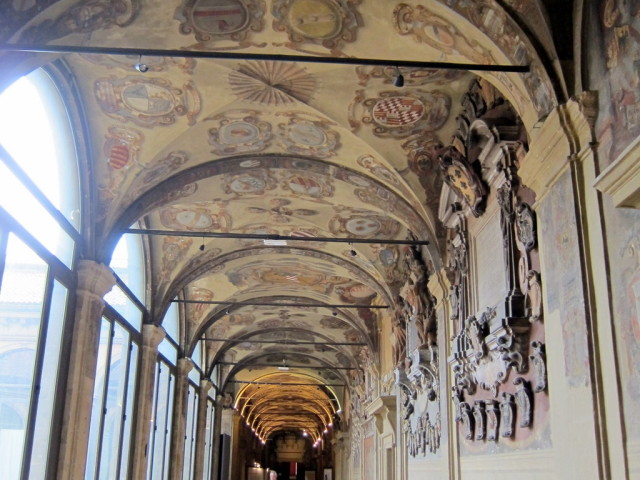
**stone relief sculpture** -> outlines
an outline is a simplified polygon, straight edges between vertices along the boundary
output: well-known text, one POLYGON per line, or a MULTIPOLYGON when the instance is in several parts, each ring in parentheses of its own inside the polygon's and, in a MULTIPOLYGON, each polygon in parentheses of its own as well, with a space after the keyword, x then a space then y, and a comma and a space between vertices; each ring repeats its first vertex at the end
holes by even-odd
POLYGON ((400 387, 401 402, 403 406, 403 430, 406 436, 410 455, 434 453, 439 448, 441 435, 437 335, 435 301, 428 288, 428 271, 418 247, 411 247, 404 251, 405 281, 394 300, 394 311, 392 317, 392 325, 393 337, 392 342, 394 361, 396 368, 396 382, 400 387))
POLYGON ((535 219, 535 215, 530 206, 527 203, 519 202, 516 208, 516 230, 518 241, 523 245, 527 252, 531 251, 536 246, 537 236, 535 219))
POLYGON ((400 296, 396 296, 394 300, 394 313, 391 318, 392 324, 393 343, 392 345, 394 364, 396 367, 404 363, 404 359, 406 358, 406 341, 407 337, 406 332, 406 311, 404 302, 400 296))
POLYGON ((531 345, 533 352, 529 357, 535 379, 533 387, 533 391, 537 393, 545 390, 547 385, 546 360, 545 349, 545 345, 538 341, 532 341, 531 345))
POLYGON ((454 418, 458 423, 462 419, 460 406, 462 402, 462 398, 460 394, 457 392, 456 387, 452 387, 452 393, 451 397, 454 404, 454 418))
POLYGON ((532 398, 531 389, 528 381, 527 381, 521 377, 517 377, 513 382, 516 387, 515 399, 517 404, 520 417, 520 427, 528 427, 531 425, 533 405, 532 398))
POLYGON ((450 188, 454 190, 469 207, 474 216, 479 217, 484 211, 487 190, 483 182, 462 153, 454 147, 450 146, 439 150, 437 155, 439 162, 441 172, 444 180, 450 188))
POLYGON ((483 326, 477 321, 475 316, 470 316, 467 320, 467 335, 471 342, 473 353, 476 359, 481 359, 485 354, 485 347, 483 326))
POLYGON ((485 422, 486 417, 485 406, 485 401, 479 400, 474 403, 473 409, 473 413, 475 424, 475 440, 483 440, 485 437, 485 422))
POLYGON ((527 307, 530 321, 533 322, 539 320, 542 316, 542 291, 540 281, 540 274, 534 270, 529 270, 526 275, 527 281, 527 289, 526 293, 527 303, 527 307))
POLYGON ((500 419, 499 412, 499 403, 495 400, 490 400, 485 402, 486 418, 486 436, 487 440, 494 441, 498 440, 498 431, 500 419))
POLYGON ((511 393, 503 392, 502 395, 502 399, 500 403, 500 436, 505 437, 510 437, 513 435, 514 429, 515 412, 514 397, 511 393))
POLYGON ((410 309, 410 321, 413 322, 418 338, 418 345, 419 347, 436 345, 435 328, 435 299, 429 292, 427 286, 427 271, 426 267, 418 252, 412 248, 405 253, 405 261, 407 269, 409 273, 408 278, 401 292, 407 305, 410 309))
MULTIPOLYGON (((455 205, 441 206, 439 215, 448 228, 447 263, 450 283, 450 316, 455 334, 451 339, 451 353, 448 359, 452 373, 452 398, 455 420, 461 424, 461 435, 469 441, 494 441, 513 438, 517 429, 532 428, 534 417, 534 394, 546 390, 546 379, 542 319, 542 293, 537 250, 537 233, 535 212, 525 200, 535 197, 520 181, 517 172, 522 149, 519 121, 509 104, 493 88, 484 89, 476 82, 463 101, 463 112, 457 119, 458 129, 450 146, 439 150, 443 179, 459 195, 469 208, 462 208, 455 205), (486 305, 472 305, 480 295, 472 287, 469 275, 470 265, 493 260, 479 257, 484 251, 501 256, 494 260, 504 269, 504 284, 490 287, 497 292, 502 292, 497 303, 486 305), (501 252, 474 244, 489 236, 478 236, 479 223, 471 217, 483 215, 485 199, 493 203, 486 207, 493 217, 482 224, 482 229, 495 228, 495 239, 501 239, 501 252), (471 175, 480 170, 470 168, 481 163, 483 176, 474 179, 471 175)), ((476 275, 474 281, 490 283, 491 279, 476 275)), ((446 190, 440 200, 452 198, 446 190)))
POLYGON ((454 320, 459 318, 460 312, 465 310, 465 295, 464 295, 468 272, 467 247, 467 243, 461 227, 457 226, 455 235, 448 244, 449 262, 448 268, 453 277, 450 293, 451 319, 454 320))
POLYGON ((474 419, 471 407, 467 402, 462 402, 460 405, 460 410, 462 421, 463 426, 463 430, 465 438, 470 440, 473 439, 474 429, 474 419))

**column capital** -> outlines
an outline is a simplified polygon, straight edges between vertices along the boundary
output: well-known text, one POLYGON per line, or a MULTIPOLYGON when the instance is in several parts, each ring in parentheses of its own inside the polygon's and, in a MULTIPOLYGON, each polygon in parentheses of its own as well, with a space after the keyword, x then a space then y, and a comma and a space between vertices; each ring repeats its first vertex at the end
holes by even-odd
POLYGON ((193 369, 194 365, 193 361, 191 359, 186 357, 178 358, 177 365, 177 370, 178 376, 187 376, 189 372, 193 369))
POLYGON ((166 336, 166 331, 160 326, 152 324, 143 324, 142 331, 143 345, 148 348, 157 349, 158 346, 166 336))
POLYGON ((78 292, 86 292, 97 296, 101 298, 109 292, 116 282, 116 278, 111 268, 103 264, 90 260, 85 259, 78 262, 77 271, 77 277, 78 283, 77 288, 78 292))
POLYGON ((200 384, 201 395, 207 395, 209 390, 213 387, 213 384, 210 379, 205 378, 201 379, 200 384))

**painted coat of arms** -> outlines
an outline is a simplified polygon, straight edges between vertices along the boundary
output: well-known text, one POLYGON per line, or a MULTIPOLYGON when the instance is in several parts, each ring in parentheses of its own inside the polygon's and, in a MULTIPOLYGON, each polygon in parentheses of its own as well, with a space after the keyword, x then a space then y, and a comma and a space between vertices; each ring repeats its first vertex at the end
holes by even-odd
POLYGON ((432 132, 442 127, 449 117, 451 102, 450 97, 442 92, 434 91, 429 92, 416 89, 409 95, 391 91, 381 92, 377 98, 366 98, 363 90, 358 91, 350 107, 349 120, 352 130, 356 131, 362 124, 372 125, 376 136, 385 137, 403 138, 419 132, 432 132))
POLYGON ((205 44, 213 41, 228 40, 241 43, 236 48, 248 47, 247 38, 250 32, 259 32, 263 30, 264 24, 263 20, 266 8, 263 0, 186 0, 177 10, 175 16, 180 22, 180 34, 194 34, 197 41, 205 44))
POLYGON ((112 76, 108 78, 100 78, 95 82, 94 90, 97 101, 103 111, 111 117, 124 122, 130 121, 142 127, 153 127, 159 125, 171 125, 175 123, 178 116, 187 116, 189 125, 193 125, 201 107, 201 99, 191 82, 187 82, 182 89, 174 87, 169 81, 159 78, 141 78, 133 76, 118 78, 112 76))

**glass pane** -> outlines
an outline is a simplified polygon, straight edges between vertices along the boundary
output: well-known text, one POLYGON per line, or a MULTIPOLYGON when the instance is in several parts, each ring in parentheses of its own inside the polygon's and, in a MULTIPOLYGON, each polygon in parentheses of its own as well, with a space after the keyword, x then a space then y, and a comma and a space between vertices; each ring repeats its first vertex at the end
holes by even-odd
POLYGON ((112 479, 117 477, 118 454, 123 416, 123 405, 126 392, 126 375, 128 368, 129 335, 119 324, 115 322, 109 365, 109 371, 104 422, 100 458, 99 479, 112 479))
POLYGON ((169 405, 169 386, 170 374, 169 369, 166 365, 162 364, 157 386, 157 400, 155 421, 151 428, 155 430, 155 435, 153 449, 153 458, 151 466, 151 478, 155 480, 162 478, 162 474, 164 459, 165 444, 167 428, 167 418, 170 412, 169 405))
POLYGON ((178 334, 179 330, 179 318, 178 303, 172 302, 169 307, 165 315, 162 325, 166 332, 166 335, 173 339, 174 341, 178 342, 179 338, 178 334))
POLYGON ((103 401, 105 382, 105 377, 108 370, 108 347, 111 325, 109 321, 103 318, 101 326, 98 355, 93 397, 87 458, 85 473, 85 479, 95 479, 97 461, 98 447, 100 432, 100 428, 104 406, 103 401))
POLYGON ((31 250, 14 235, 9 235, 5 267, 0 290, 0 361, 0 439, 0 478, 7 480, 17 479, 20 475, 31 394, 34 381, 33 377, 38 340, 40 334, 43 300, 46 285, 47 265, 31 250))
POLYGON ((203 362, 202 355, 202 341, 198 341, 198 342, 195 347, 191 357, 192 361, 201 369, 204 364, 203 362))
POLYGON ((207 408, 205 428, 205 434, 204 463, 205 461, 204 470, 204 479, 211 479, 211 473, 212 452, 213 446, 213 427, 214 417, 213 402, 207 399, 207 408))
POLYGON ((18 164, 48 199, 78 230, 80 221, 79 208, 79 187, 76 156, 68 115, 56 86, 44 70, 39 69, 17 81, 0 94, 0 111, 4 113, 0 118, 0 141, 18 164), (37 141, 34 141, 34 132, 37 132, 37 141))
POLYGON ((165 338, 161 342, 158 347, 158 351, 163 355, 175 366, 177 362, 177 351, 174 345, 165 338))
POLYGON ((172 373, 170 376, 170 383, 168 404, 167 413, 165 436, 165 447, 163 461, 163 474, 162 478, 165 480, 168 479, 169 471, 170 446, 170 442, 172 427, 172 418, 173 410, 174 392, 175 378, 172 373))
POLYGON ((153 463, 153 453, 155 450, 155 443, 157 436, 157 419, 158 389, 160 378, 161 364, 159 361, 156 365, 154 380, 153 398, 152 407, 152 416, 150 422, 150 436, 148 444, 148 452, 147 479, 152 478, 152 471, 151 466, 153 463))
POLYGON ((73 258, 74 242, 58 224, 7 167, 4 163, 0 161, 0 205, 34 236, 39 242, 66 265, 71 268, 73 258))
POLYGON ((188 387, 187 409, 187 413, 185 429, 185 443, 184 452, 183 475, 183 480, 189 480, 191 477, 191 473, 193 462, 192 456, 195 432, 195 426, 198 396, 194 387, 190 383, 188 387))
POLYGON ((122 455, 120 470, 120 478, 124 480, 128 478, 127 474, 128 470, 129 457, 131 446, 134 400, 135 388, 137 377, 138 346, 132 342, 131 348, 129 368, 129 375, 127 388, 126 405, 126 409, 123 434, 122 447, 122 455))
POLYGON ((188 376, 188 378, 193 382, 197 384, 200 382, 201 376, 199 371, 197 368, 193 368, 189 371, 188 376))
POLYGON ((137 331, 141 331, 142 319, 142 312, 137 306, 125 293, 118 285, 115 285, 104 297, 105 301, 126 319, 137 331))
POLYGON ((45 478, 46 465, 50 436, 54 400, 58 375, 59 360, 64 322, 66 314, 68 292, 67 288, 54 280, 44 354, 44 358, 41 376, 36 420, 29 478, 36 480, 45 478))
POLYGON ((139 300, 144 303, 145 280, 144 275, 144 259, 140 236, 135 235, 126 234, 121 237, 112 255, 110 266, 121 279, 124 283, 139 300))

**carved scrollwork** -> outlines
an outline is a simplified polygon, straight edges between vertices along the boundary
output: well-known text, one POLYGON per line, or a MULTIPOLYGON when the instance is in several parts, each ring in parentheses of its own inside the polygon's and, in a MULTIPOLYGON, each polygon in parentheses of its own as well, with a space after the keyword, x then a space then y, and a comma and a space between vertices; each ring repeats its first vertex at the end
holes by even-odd
POLYGON ((453 366, 454 380, 455 387, 459 392, 466 391, 472 395, 476 392, 476 386, 477 384, 473 377, 472 368, 470 364, 458 364, 453 366))

